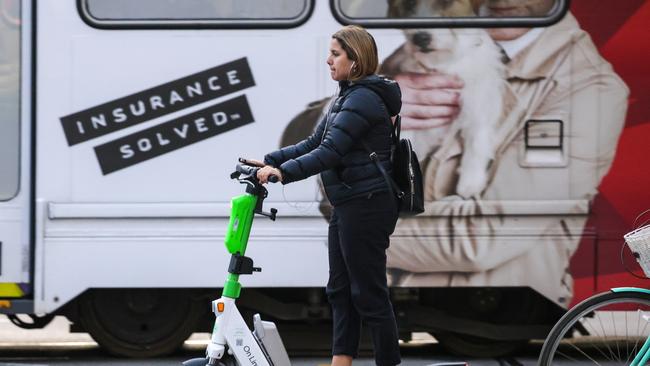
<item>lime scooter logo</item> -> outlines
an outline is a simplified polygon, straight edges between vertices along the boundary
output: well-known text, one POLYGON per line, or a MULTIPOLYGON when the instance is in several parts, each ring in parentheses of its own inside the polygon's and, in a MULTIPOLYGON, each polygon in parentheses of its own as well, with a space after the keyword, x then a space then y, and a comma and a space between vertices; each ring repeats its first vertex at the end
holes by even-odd
POLYGON ((244 348, 243 348, 249 361, 253 366, 257 366, 257 363, 254 356, 251 352, 250 347, 246 345, 244 348))
MULTIPOLYGON (((60 118, 69 147, 115 132, 206 102, 246 89, 255 85, 251 70, 246 58, 242 58, 212 68, 86 109, 60 118)), ((106 175, 245 125, 255 121, 246 97, 243 95, 202 109, 140 131, 119 137, 94 148, 102 173, 106 175)))

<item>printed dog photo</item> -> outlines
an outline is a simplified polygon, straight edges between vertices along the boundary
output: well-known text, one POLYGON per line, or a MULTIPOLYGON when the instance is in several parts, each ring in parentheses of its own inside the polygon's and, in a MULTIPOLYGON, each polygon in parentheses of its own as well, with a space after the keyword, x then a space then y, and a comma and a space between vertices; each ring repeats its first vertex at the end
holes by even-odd
MULTIPOLYGON (((459 132, 463 141, 463 153, 459 170, 459 179, 456 189, 457 194, 465 198, 479 196, 488 182, 487 168, 494 155, 495 145, 494 131, 502 112, 502 96, 505 83, 503 65, 499 48, 484 29, 434 28, 425 29, 408 29, 404 31, 406 42, 383 62, 380 72, 389 75, 395 75, 402 72, 426 73, 435 72, 458 76, 464 83, 460 97, 461 109, 459 115, 453 123, 449 133, 455 134, 459 132)), ((388 9, 388 18, 472 17, 477 14, 481 2, 476 0, 389 0, 388 9)), ((419 158, 423 160, 439 147, 433 129, 423 130, 403 130, 402 135, 412 141, 419 158)))

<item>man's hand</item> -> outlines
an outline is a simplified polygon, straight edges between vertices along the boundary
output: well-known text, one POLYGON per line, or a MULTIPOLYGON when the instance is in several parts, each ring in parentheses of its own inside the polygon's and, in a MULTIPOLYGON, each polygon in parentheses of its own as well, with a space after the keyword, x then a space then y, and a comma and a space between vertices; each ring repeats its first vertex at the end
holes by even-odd
POLYGON ((451 123, 457 116, 461 108, 460 92, 464 85, 463 81, 457 77, 436 72, 426 74, 412 73, 403 73, 395 76, 395 80, 399 83, 402 93, 402 106, 401 113, 403 130, 418 130, 438 128, 447 132, 451 123))
POLYGON ((281 172, 277 169, 271 166, 265 166, 260 169, 259 169, 257 173, 257 177, 260 183, 264 184, 268 183, 268 178, 272 175, 276 176, 278 178, 278 182, 282 182, 282 177, 283 179, 281 172))

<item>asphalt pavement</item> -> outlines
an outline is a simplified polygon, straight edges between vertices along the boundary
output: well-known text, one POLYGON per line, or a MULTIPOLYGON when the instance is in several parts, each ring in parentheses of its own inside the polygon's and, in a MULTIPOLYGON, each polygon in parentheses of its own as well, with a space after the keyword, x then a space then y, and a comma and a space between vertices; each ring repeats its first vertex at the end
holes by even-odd
MULTIPOLYGON (((202 356, 209 339, 209 333, 197 333, 185 342, 183 349, 173 355, 163 358, 139 360, 115 358, 105 353, 92 339, 87 333, 69 333, 69 322, 64 317, 56 317, 53 322, 43 329, 37 330, 24 330, 15 326, 4 316, 0 316, 0 366, 42 366, 57 365, 134 366, 154 365, 159 366, 179 366, 183 360, 202 356)), ((467 361, 473 366, 508 366, 535 365, 540 345, 532 344, 519 355, 501 359, 465 359, 447 354, 429 335, 416 333, 413 341, 402 345, 401 349, 404 366, 424 366, 442 362, 457 361, 467 361)), ((305 366, 329 366, 331 359, 323 352, 322 354, 300 355, 291 358, 292 365, 305 366)), ((374 362, 370 354, 365 354, 354 362, 354 366, 372 366, 374 362)))

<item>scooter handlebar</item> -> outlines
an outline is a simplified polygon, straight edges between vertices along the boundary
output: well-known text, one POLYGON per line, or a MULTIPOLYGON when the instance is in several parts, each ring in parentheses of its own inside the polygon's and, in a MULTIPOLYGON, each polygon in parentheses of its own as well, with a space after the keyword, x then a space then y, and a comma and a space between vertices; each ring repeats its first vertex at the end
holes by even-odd
POLYGON ((256 176, 256 174, 259 169, 258 167, 255 167, 247 165, 241 164, 237 164, 236 167, 236 171, 242 174, 250 176, 256 176))
MULTIPOLYGON (((252 177, 257 181, 257 171, 261 168, 243 164, 237 164, 236 169, 236 171, 242 174, 252 177)), ((272 183, 276 183, 280 180, 279 179, 276 175, 271 175, 268 180, 272 183)))

